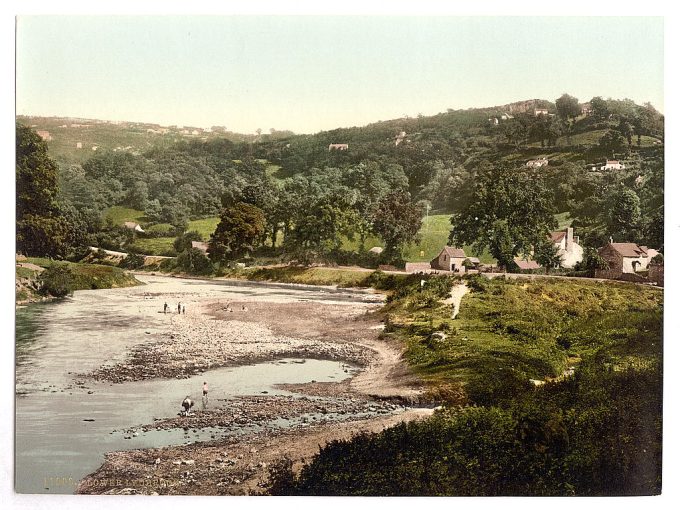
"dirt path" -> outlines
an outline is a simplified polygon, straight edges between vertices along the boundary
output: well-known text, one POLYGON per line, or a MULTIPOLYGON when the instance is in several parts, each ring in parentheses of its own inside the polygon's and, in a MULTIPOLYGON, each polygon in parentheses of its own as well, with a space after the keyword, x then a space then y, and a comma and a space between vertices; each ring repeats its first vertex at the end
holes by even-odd
POLYGON ((465 282, 453 286, 451 290, 450 297, 443 301, 445 302, 443 303, 452 305, 452 319, 456 318, 459 312, 462 299, 469 291, 468 287, 465 282))
POLYGON ((278 302, 255 298, 245 298, 238 301, 208 300, 189 303, 187 315, 173 316, 171 331, 167 336, 149 341, 132 350, 125 360, 112 366, 104 366, 89 375, 95 379, 120 382, 149 378, 189 376, 211 368, 248 364, 285 357, 320 358, 350 362, 363 367, 358 375, 342 382, 286 385, 284 389, 308 396, 294 397, 244 397, 237 402, 219 404, 208 412, 198 412, 191 418, 169 418, 150 424, 139 424, 138 429, 226 427, 230 430, 255 424, 261 427, 255 432, 241 433, 211 442, 161 448, 110 453, 100 469, 83 480, 78 488, 78 493, 252 494, 261 492, 271 464, 285 457, 292 459, 297 467, 317 453, 320 445, 363 431, 375 432, 404 420, 419 419, 432 413, 431 408, 416 409, 402 405, 416 403, 425 390, 401 359, 402 348, 382 340, 380 317, 375 314, 380 305, 366 303, 278 302), (290 428, 268 426, 283 419, 289 420, 290 428))

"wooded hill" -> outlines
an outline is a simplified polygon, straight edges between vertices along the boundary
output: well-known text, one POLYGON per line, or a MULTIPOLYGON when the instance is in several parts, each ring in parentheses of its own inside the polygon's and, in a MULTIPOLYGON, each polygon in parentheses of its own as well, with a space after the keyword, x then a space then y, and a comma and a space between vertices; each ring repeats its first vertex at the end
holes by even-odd
POLYGON ((332 205, 333 228, 328 225, 327 238, 308 241, 325 251, 346 246, 344 239, 358 237, 363 243, 372 236, 371 210, 390 191, 404 190, 422 212, 450 214, 460 210, 469 200, 479 167, 486 161, 520 169, 546 188, 555 212, 568 215, 587 244, 596 246, 611 234, 653 246, 662 246, 664 117, 650 105, 637 105, 631 101, 594 98, 584 105, 566 94, 555 101, 531 100, 486 108, 448 111, 437 115, 381 121, 361 127, 341 128, 309 135, 297 135, 282 130, 243 136, 216 126, 207 131, 198 128, 60 118, 19 117, 17 121, 37 131, 47 141, 48 153, 59 165, 60 203, 75 228, 77 241, 119 250, 133 245, 130 235, 112 231, 124 217, 107 226, 105 219, 112 208, 132 211, 150 238, 171 237, 199 219, 214 226, 224 205, 240 202, 254 205, 264 210, 267 226, 263 243, 280 244, 302 224, 302 213, 318 216, 325 205, 332 205), (610 212, 625 191, 634 193, 632 206, 614 216, 610 212), (607 159, 618 159, 626 168, 615 171, 601 171, 607 159), (527 168, 527 161, 546 157, 548 166, 527 168), (362 228, 343 230, 342 221, 362 228))

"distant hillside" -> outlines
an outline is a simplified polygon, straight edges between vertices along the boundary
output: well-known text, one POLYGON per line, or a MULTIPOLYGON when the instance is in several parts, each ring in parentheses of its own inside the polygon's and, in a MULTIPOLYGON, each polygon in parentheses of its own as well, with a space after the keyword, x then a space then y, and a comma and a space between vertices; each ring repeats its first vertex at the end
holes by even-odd
MULTIPOLYGON (((50 155, 62 164, 79 164, 90 158, 95 151, 107 151, 126 152, 137 155, 153 148, 164 148, 179 142, 192 140, 205 141, 220 138, 235 142, 251 142, 258 139, 258 135, 246 135, 231 132, 222 127, 216 126, 210 129, 187 126, 164 126, 148 123, 124 122, 64 117, 50 117, 18 116, 17 120, 39 132, 48 143, 50 155)), ((275 132, 272 136, 290 136, 292 132, 275 132)))
MULTIPOLYGON (((282 173, 294 171, 286 162, 287 154, 295 153, 297 166, 302 151, 303 163, 317 166, 360 159, 384 152, 397 146, 423 142, 448 145, 458 156, 485 153, 490 146, 507 155, 512 151, 514 159, 530 158, 537 154, 535 149, 543 145, 534 134, 527 132, 523 143, 511 145, 510 125, 520 119, 526 125, 537 109, 546 109, 549 116, 554 116, 556 111, 555 103, 544 99, 530 99, 492 107, 451 110, 430 116, 406 117, 376 122, 360 127, 339 128, 310 135, 296 135, 289 131, 274 131, 268 134, 244 134, 234 133, 217 126, 209 130, 187 126, 163 126, 149 123, 121 122, 63 117, 48 117, 18 116, 17 120, 44 134, 48 144, 50 155, 61 164, 80 164, 90 158, 94 152, 107 150, 138 155, 155 148, 162 149, 183 142, 207 142, 214 140, 225 139, 237 144, 246 142, 252 144, 249 149, 256 157, 284 167, 282 173), (349 150, 335 153, 329 158, 328 147, 332 144, 348 144, 349 150)), ((582 116, 574 120, 571 133, 560 133, 552 148, 563 155, 557 159, 568 161, 582 160, 591 163, 603 158, 602 151, 593 150, 607 129, 616 128, 620 117, 633 115, 629 110, 638 106, 628 100, 608 100, 614 118, 595 122, 593 117, 582 116)), ((659 130, 647 129, 643 134, 640 146, 645 147, 661 144, 663 136, 663 119, 659 130)))

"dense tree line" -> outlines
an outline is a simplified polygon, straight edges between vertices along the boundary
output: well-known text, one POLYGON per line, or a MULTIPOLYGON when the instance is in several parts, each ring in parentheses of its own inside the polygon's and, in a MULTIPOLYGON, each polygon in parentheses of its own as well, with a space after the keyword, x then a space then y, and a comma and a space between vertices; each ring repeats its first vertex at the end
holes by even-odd
MULTIPOLYGON (((534 115, 533 110, 515 114, 494 127, 487 119, 502 112, 496 108, 450 111, 435 116, 397 119, 355 128, 338 129, 305 136, 281 132, 238 142, 218 138, 177 143, 169 148, 155 148, 141 154, 99 151, 81 165, 52 166, 50 172, 58 177, 54 195, 45 199, 54 209, 43 215, 38 229, 33 215, 17 208, 17 220, 35 242, 47 244, 44 229, 51 230, 50 238, 61 239, 61 249, 45 246, 39 250, 65 256, 64 246, 77 247, 91 244, 117 250, 129 243, 132 234, 103 220, 103 210, 116 204, 143 211, 145 225, 167 225, 163 231, 183 232, 189 220, 221 215, 224 209, 239 203, 258 207, 264 215, 264 229, 251 247, 268 246, 306 260, 336 256, 346 238, 358 240, 362 248, 369 235, 391 235, 375 228, 386 225, 379 206, 388 194, 399 190, 408 194, 408 203, 422 213, 427 208, 460 216, 478 199, 479 182, 491 183, 486 177, 488 162, 496 162, 536 144, 553 147, 558 139, 597 129, 605 132, 598 145, 582 151, 584 161, 551 164, 535 172, 522 166, 523 158, 514 163, 515 186, 521 186, 527 197, 556 212, 570 212, 587 246, 596 247, 609 237, 661 247, 663 231, 663 158, 641 152, 636 168, 615 174, 586 170, 585 161, 631 150, 641 135, 663 136, 663 117, 650 105, 637 105, 631 101, 591 99, 592 114, 583 118, 577 98, 565 94, 553 103, 539 102, 534 106, 547 108, 549 115, 534 115), (349 143, 350 150, 328 150, 331 143, 349 143)), ((520 251, 527 242, 512 240, 510 252, 520 251)), ((459 224, 452 242, 464 242, 460 234, 467 228, 459 224)), ((501 229, 494 244, 509 246, 501 229)), ((398 248, 415 239, 414 234, 400 238, 398 248)), ((386 251, 397 259, 399 249, 386 251)))

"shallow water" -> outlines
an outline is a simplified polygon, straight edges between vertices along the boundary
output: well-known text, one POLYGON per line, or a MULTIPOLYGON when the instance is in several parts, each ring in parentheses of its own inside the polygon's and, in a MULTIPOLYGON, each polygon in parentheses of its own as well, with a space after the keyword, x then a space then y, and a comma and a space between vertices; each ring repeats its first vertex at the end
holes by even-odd
MULTIPOLYGON (((121 358, 128 347, 149 339, 146 334, 169 332, 171 314, 162 314, 163 303, 167 301, 172 310, 178 299, 187 304, 187 314, 198 300, 208 298, 244 299, 244 292, 248 292, 248 298, 279 302, 309 300, 340 303, 355 302, 375 303, 375 296, 347 291, 328 291, 315 288, 290 288, 278 285, 271 288, 265 284, 237 285, 157 277, 142 277, 149 285, 134 288, 76 292, 72 298, 50 303, 17 308, 16 429, 16 491, 22 493, 72 493, 80 478, 100 467, 106 452, 124 449, 163 446, 210 438, 216 432, 204 429, 197 437, 180 432, 148 433, 127 439, 119 431, 141 424, 151 424, 156 419, 176 416, 184 396, 191 395, 201 407, 200 391, 203 381, 209 381, 211 401, 242 395, 283 394, 287 392, 274 389, 275 384, 333 381, 338 382, 354 374, 342 362, 314 360, 261 363, 256 365, 211 370, 188 379, 149 380, 120 384, 80 381, 76 375, 121 358)), ((223 435, 237 432, 221 431, 223 435)), ((287 426, 282 422, 273 426, 287 426)))

